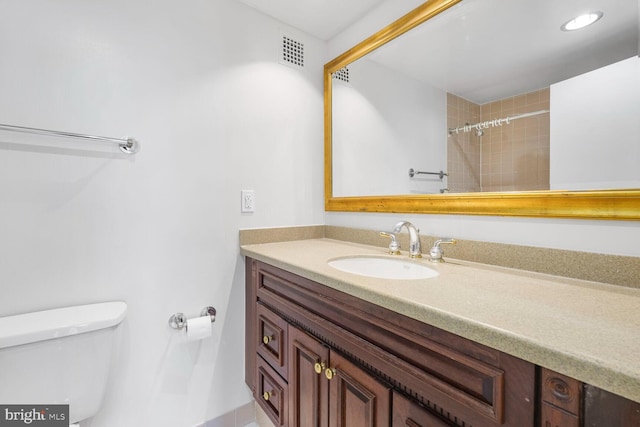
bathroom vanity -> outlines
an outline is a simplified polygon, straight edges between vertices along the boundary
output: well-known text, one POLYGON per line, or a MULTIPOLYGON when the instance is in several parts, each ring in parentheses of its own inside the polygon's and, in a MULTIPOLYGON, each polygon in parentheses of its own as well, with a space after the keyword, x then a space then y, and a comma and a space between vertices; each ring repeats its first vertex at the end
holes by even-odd
POLYGON ((455 261, 435 266, 439 276, 423 280, 392 280, 363 277, 331 269, 327 260, 354 255, 384 256, 384 249, 324 239, 242 246, 246 258, 246 381, 259 404, 276 426, 519 426, 640 426, 640 379, 635 342, 618 342, 626 332, 629 339, 639 336, 632 323, 629 330, 615 329, 616 336, 603 336, 602 331, 616 325, 615 310, 624 318, 625 304, 592 313, 603 326, 596 330, 583 316, 594 307, 585 307, 585 300, 599 307, 614 301, 640 301, 640 293, 635 290, 455 261), (578 344, 584 328, 590 328, 591 342, 578 344), (549 286, 558 286, 555 295, 549 295, 549 286))

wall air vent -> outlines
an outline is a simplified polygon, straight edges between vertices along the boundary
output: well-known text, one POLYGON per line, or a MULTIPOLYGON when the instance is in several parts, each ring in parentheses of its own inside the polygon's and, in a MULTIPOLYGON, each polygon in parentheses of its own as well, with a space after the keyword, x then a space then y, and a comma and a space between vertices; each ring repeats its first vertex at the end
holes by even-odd
POLYGON ((348 83, 349 83, 349 71, 348 67, 344 67, 332 73, 332 78, 338 80, 348 83))
POLYGON ((282 35, 282 51, 281 62, 286 65, 291 65, 297 67, 304 68, 304 44, 289 37, 285 35, 282 35))

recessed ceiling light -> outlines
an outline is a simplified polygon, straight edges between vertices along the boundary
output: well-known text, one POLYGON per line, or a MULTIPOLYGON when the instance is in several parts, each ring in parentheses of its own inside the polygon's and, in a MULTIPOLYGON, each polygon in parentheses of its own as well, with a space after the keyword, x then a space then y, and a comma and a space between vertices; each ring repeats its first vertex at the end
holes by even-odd
POLYGON ((566 31, 571 31, 580 29, 590 25, 594 23, 603 17, 603 12, 598 11, 594 12, 591 12, 584 14, 572 19, 565 23, 561 26, 561 30, 566 31))

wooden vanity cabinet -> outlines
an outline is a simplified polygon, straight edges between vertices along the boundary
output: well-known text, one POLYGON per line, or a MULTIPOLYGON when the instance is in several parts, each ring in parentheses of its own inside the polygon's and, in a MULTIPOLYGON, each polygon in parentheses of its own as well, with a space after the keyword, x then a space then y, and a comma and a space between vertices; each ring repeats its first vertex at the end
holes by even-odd
POLYGON ((246 381, 253 391, 256 399, 277 426, 378 426, 401 425, 414 426, 461 425, 477 427, 500 426, 534 426, 535 366, 529 363, 446 332, 267 264, 247 258, 247 290, 246 381), (277 396, 287 396, 286 404, 265 393, 264 384, 274 385, 277 396), (327 369, 331 371, 332 379, 327 381, 327 369), (268 377, 265 373, 272 373, 277 377, 268 377))
POLYGON ((640 427, 640 405, 519 359, 391 311, 265 263, 246 258, 246 340, 245 381, 252 390, 256 400, 276 426, 349 427, 367 426, 420 427, 458 426, 467 427, 574 427, 640 427))

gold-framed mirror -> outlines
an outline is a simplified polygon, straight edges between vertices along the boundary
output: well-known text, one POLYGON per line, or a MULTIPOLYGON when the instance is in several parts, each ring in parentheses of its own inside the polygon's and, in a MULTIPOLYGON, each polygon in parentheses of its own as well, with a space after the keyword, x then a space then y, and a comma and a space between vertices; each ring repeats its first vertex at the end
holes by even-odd
MULTIPOLYGON (((466 2, 474 4, 474 0, 430 0, 326 64, 324 68, 324 91, 325 185, 325 210, 349 212, 385 212, 427 214, 448 214, 539 217, 627 220, 640 220, 640 191, 637 187, 621 189, 577 190, 553 190, 486 192, 470 192, 435 194, 402 194, 334 195, 334 164, 332 91, 334 75, 349 65, 415 29, 423 24, 430 25, 429 20, 448 10, 452 11, 466 2)), ((640 141, 640 135, 629 136, 635 141, 640 141)), ((446 139, 446 127, 442 133, 446 139)))

